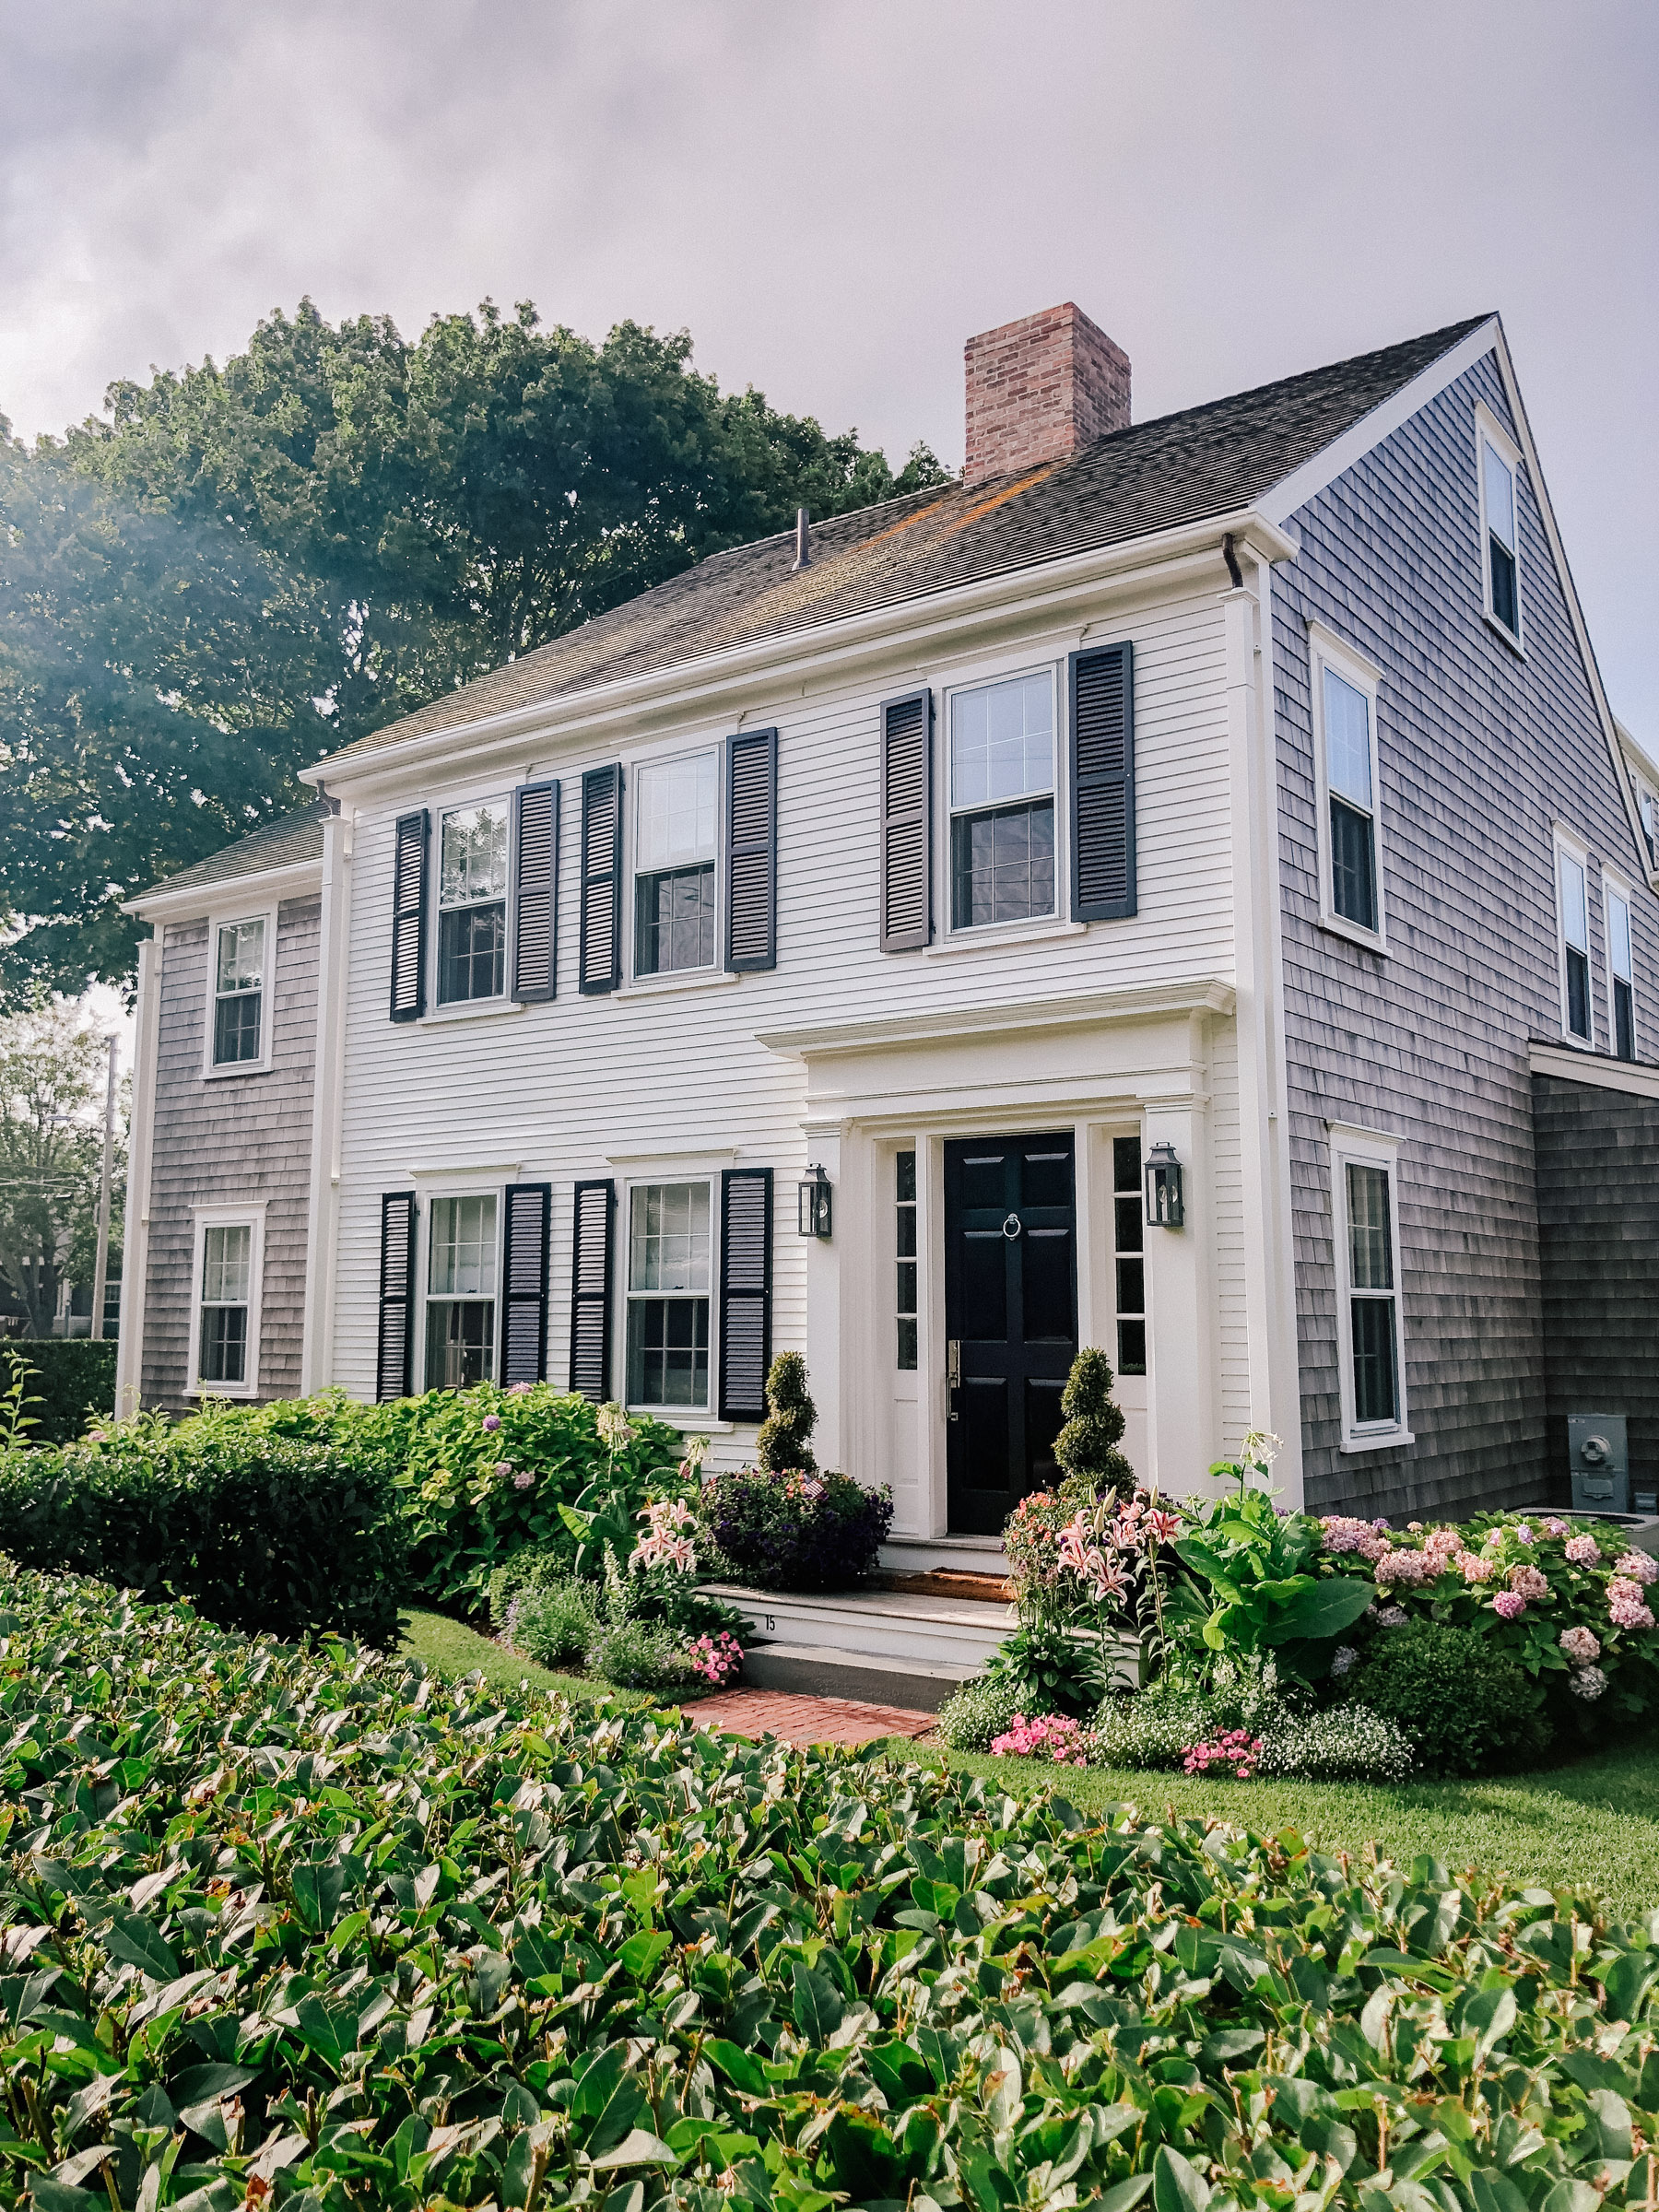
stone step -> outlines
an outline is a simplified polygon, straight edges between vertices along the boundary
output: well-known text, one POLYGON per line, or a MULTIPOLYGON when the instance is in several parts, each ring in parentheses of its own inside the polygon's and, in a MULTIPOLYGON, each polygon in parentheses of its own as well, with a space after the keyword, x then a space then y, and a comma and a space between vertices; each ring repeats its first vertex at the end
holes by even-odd
POLYGON ((701 1589, 743 1613, 758 1643, 782 1642, 795 1647, 867 1655, 946 1671, 961 1680, 982 1670, 992 1653, 1017 1625, 1014 1607, 982 1601, 871 1589, 842 1594, 764 1594, 736 1585, 707 1583, 701 1589))
POLYGON ((897 1659, 868 1653, 763 1639, 746 1650, 742 1679, 744 1686, 814 1697, 853 1700, 933 1714, 977 1667, 947 1667, 912 1659, 897 1659))

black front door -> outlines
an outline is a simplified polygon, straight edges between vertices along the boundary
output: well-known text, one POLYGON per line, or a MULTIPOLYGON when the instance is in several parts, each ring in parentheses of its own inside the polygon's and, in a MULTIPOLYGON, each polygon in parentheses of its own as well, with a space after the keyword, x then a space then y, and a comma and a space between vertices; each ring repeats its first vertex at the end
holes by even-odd
POLYGON ((1052 1450, 1061 1424, 1060 1397, 1077 1350, 1074 1149, 1071 1133, 950 1141, 945 1150, 946 1310, 948 1367, 948 1529, 952 1535, 996 1535, 1021 1497, 1058 1480, 1052 1450))

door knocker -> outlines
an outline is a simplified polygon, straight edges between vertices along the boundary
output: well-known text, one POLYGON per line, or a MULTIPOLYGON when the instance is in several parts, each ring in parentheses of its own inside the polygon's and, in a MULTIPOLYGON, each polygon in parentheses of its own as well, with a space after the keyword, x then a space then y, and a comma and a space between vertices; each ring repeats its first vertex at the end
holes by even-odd
POLYGON ((1012 1241, 1019 1237, 1022 1232, 1022 1225, 1017 1214, 1010 1212, 1002 1225, 1002 1233, 1006 1239, 1012 1241))

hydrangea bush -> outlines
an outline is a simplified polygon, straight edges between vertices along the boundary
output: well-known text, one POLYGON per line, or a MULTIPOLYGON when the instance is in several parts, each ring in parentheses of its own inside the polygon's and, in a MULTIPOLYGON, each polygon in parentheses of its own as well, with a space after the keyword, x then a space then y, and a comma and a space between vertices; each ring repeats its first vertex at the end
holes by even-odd
POLYGON ((1411 1524, 1398 1531, 1387 1523, 1331 1514, 1321 1521, 1324 1555, 1334 1571, 1374 1580, 1380 1605, 1364 1625, 1371 1633, 1421 1618, 1472 1631, 1514 1659, 1532 1679, 1557 1724, 1575 1723, 1583 1731, 1650 1710, 1659 1693, 1659 1637, 1652 1597, 1659 1565, 1613 1524, 1574 1523, 1553 1513, 1481 1515, 1460 1526, 1411 1524))

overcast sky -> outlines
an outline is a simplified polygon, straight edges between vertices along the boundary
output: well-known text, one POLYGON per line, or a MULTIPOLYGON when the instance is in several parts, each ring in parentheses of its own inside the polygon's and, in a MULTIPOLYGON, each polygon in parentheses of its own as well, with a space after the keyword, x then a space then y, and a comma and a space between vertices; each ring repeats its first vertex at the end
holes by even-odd
POLYGON ((310 293, 326 315, 387 310, 411 334, 435 311, 520 300, 595 338, 623 316, 693 332, 700 367, 902 453, 918 436, 960 463, 962 340, 971 333, 1071 297, 1132 356, 1137 419, 1497 308, 1501 311, 1614 707, 1659 748, 1659 645, 1653 571, 1659 276, 1659 8, 1653 0, 1421 0, 1073 5, 1073 0, 0 0, 0 407, 22 432, 53 429, 97 408, 109 380, 238 348, 260 313, 310 293))

